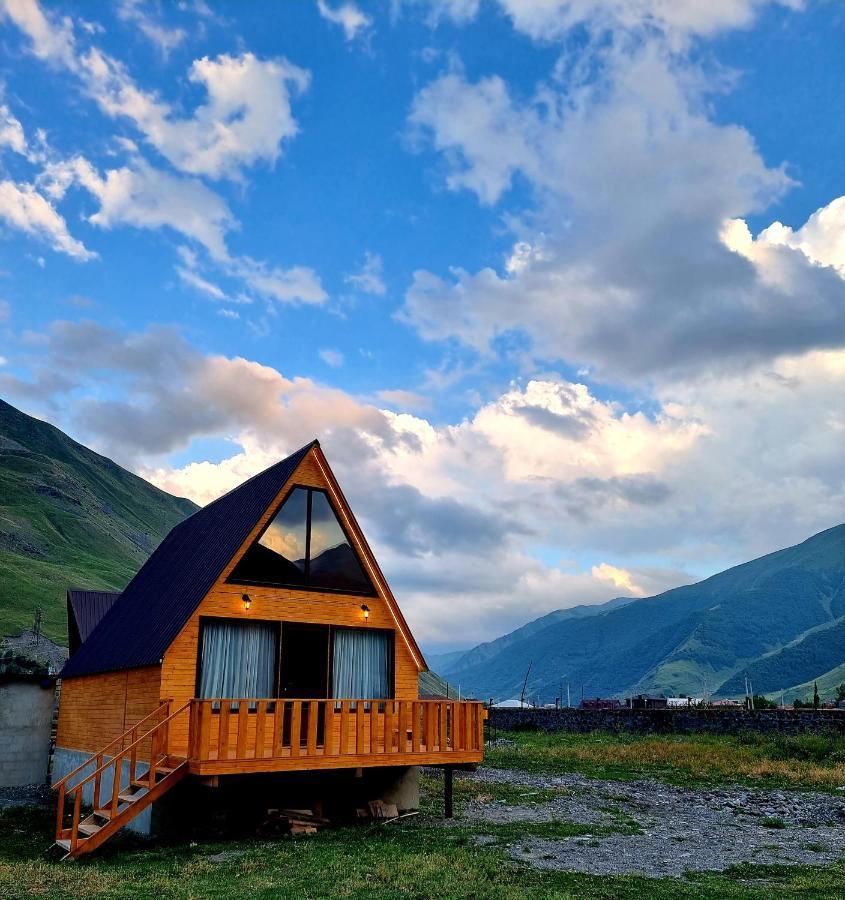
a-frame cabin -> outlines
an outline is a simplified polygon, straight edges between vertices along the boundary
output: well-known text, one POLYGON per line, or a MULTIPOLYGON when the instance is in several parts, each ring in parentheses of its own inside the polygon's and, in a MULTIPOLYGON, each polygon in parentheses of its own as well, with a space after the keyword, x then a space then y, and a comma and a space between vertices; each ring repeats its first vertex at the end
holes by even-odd
POLYGON ((478 702, 418 699, 418 677, 426 668, 425 661, 316 440, 193 514, 173 529, 118 598, 103 607, 102 617, 74 652, 63 670, 53 776, 58 795, 57 842, 72 858, 91 851, 183 780, 218 783, 229 776, 347 770, 358 775, 376 769, 476 763, 482 759, 484 710, 478 702))

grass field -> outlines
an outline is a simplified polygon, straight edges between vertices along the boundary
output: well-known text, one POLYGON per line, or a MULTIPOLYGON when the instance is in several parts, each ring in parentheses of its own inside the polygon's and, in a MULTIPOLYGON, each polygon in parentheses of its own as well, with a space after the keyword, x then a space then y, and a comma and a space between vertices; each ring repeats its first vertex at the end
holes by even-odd
MULTIPOLYGON (((599 876, 540 871, 511 860, 506 850, 533 836, 554 839, 595 832, 595 828, 562 821, 494 824, 461 822, 460 809, 469 800, 515 804, 552 801, 557 789, 534 790, 513 785, 484 783, 456 777, 457 822, 446 827, 439 816, 441 810, 440 779, 424 775, 421 816, 393 824, 326 829, 313 837, 216 841, 176 845, 144 844, 133 838, 117 838, 92 859, 73 863, 57 863, 44 854, 51 841, 52 816, 48 810, 29 808, 0 810, 0 898, 199 898, 203 897, 262 898, 477 898, 481 900, 539 900, 543 898, 767 898, 773 897, 832 898, 845 896, 845 865, 793 867, 738 865, 723 873, 691 875, 688 880, 599 876), (479 847, 473 839, 483 833, 489 843, 479 847)), ((797 787, 832 786, 834 772, 842 772, 841 742, 820 739, 632 738, 604 735, 555 735, 519 734, 514 745, 491 748, 488 763, 550 773, 574 770, 604 778, 655 775, 677 783, 763 779, 797 787)), ((629 834, 637 825, 622 818, 610 829, 629 834)))
POLYGON ((726 783, 741 783, 763 787, 810 788, 817 790, 834 790, 845 785, 845 737, 832 734, 789 736, 750 734, 737 736, 685 735, 654 736, 599 733, 585 734, 547 734, 531 732, 502 732, 501 737, 510 742, 489 748, 484 756, 486 765, 549 773, 578 772, 594 778, 627 779, 650 777, 680 785, 700 785, 726 783))

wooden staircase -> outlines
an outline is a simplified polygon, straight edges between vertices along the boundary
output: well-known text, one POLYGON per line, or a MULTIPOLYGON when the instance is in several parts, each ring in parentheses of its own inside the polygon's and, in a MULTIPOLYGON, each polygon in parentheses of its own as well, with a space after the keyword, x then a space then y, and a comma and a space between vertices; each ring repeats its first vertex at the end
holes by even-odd
POLYGON ((55 845, 64 851, 63 859, 75 859, 94 850, 185 777, 188 772, 187 759, 169 756, 167 752, 169 728, 172 721, 190 708, 190 701, 171 713, 169 701, 165 701, 154 711, 52 786, 58 791, 57 817, 55 845), (90 809, 83 806, 83 795, 88 784, 93 801, 90 809), (111 778, 110 797, 102 798, 102 783, 111 778), (72 784, 73 780, 93 764, 94 771, 72 784), (124 762, 128 762, 128 773, 124 773, 124 762))

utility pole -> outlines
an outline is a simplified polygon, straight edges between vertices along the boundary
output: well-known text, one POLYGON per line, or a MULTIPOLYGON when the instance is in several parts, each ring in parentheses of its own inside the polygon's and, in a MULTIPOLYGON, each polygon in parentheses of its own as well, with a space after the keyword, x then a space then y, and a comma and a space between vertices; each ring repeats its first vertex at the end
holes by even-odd
POLYGON ((525 692, 527 687, 527 683, 533 663, 533 659, 529 663, 528 668, 526 672, 522 689, 520 697, 520 708, 522 708, 524 704, 525 698, 525 692))
POLYGON ((571 709, 570 683, 567 680, 567 707, 571 709))

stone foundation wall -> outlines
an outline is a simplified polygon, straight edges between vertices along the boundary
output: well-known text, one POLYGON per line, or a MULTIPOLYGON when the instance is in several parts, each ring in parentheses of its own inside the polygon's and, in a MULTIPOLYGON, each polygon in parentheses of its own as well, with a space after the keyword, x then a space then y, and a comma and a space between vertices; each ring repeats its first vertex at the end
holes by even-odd
POLYGON ((769 710, 749 711, 734 708, 708 709, 683 708, 642 710, 584 710, 567 708, 558 710, 510 709, 490 709, 489 714, 489 727, 501 731, 522 730, 587 733, 594 731, 624 732, 644 734, 693 733, 736 734, 746 732, 795 734, 831 731, 845 734, 845 710, 769 710))

